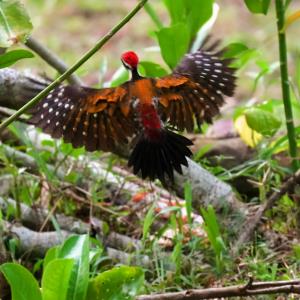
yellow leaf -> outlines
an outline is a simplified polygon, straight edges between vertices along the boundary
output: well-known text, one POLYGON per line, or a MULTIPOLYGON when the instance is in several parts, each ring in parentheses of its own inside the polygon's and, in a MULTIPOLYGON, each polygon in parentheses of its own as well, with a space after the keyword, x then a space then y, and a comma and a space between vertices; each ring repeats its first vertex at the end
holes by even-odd
POLYGON ((295 12, 291 15, 287 17, 285 22, 284 27, 282 31, 285 31, 287 28, 289 26, 297 20, 300 19, 300 10, 299 10, 295 12))
POLYGON ((234 124, 235 128, 239 134, 241 138, 247 145, 251 147, 255 147, 259 142, 262 138, 262 135, 259 133, 251 129, 248 125, 246 119, 244 115, 241 115, 236 119, 234 124))

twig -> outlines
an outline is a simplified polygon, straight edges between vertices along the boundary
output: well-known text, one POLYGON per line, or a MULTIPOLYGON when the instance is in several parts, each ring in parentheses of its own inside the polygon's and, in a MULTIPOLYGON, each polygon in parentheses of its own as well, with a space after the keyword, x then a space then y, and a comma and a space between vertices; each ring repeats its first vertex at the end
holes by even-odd
POLYGON ((265 212, 269 209, 284 195, 288 192, 292 190, 295 186, 300 183, 300 170, 292 176, 281 186, 280 190, 273 193, 267 200, 258 210, 255 215, 249 218, 242 227, 241 234, 235 245, 233 253, 236 253, 241 246, 245 243, 250 240, 252 236, 254 231, 258 225, 261 219, 265 212))
POLYGON ((0 124, 0 131, 2 130, 15 120, 19 116, 39 101, 44 97, 53 89, 67 78, 72 74, 92 56, 100 49, 104 46, 105 43, 109 40, 127 23, 128 23, 131 18, 133 18, 136 13, 143 7, 147 0, 141 0, 131 12, 122 20, 118 24, 112 28, 110 32, 109 32, 95 44, 96 45, 85 54, 72 66, 65 72, 50 84, 42 91, 27 103, 21 108, 12 116, 8 118, 0 124))
POLYGON ((282 281, 277 282, 275 281, 266 283, 262 282, 253 282, 250 286, 248 283, 244 285, 240 285, 225 287, 202 289, 195 289, 172 293, 168 293, 152 295, 142 295, 137 297, 136 300, 186 300, 186 299, 190 300, 209 299, 229 297, 235 297, 248 296, 268 294, 277 294, 282 293, 289 294, 291 293, 300 294, 300 280, 284 281, 283 283, 282 281))
MULTIPOLYGON (((37 40, 31 36, 27 40, 25 44, 26 44, 26 46, 32 50, 51 66, 55 69, 61 74, 62 74, 68 70, 68 66, 55 54, 43 45, 37 40)), ((68 79, 68 80, 71 84, 78 85, 82 85, 81 81, 77 75, 73 74, 71 74, 68 79)))

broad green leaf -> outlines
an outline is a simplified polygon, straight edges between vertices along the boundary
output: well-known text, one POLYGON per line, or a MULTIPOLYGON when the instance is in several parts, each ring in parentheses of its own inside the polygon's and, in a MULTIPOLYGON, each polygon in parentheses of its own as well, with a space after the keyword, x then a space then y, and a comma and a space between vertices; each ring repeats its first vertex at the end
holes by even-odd
POLYGON ((6 263, 0 266, 0 270, 4 275, 10 286, 12 295, 12 300, 42 300, 42 298, 38 283, 32 274, 25 268, 21 265, 13 263, 6 263))
POLYGON ((158 39, 163 59, 169 66, 172 70, 177 64, 182 57, 188 50, 190 38, 188 27, 186 23, 180 23, 166 28, 162 28, 160 31, 156 32, 158 39))
POLYGON ((171 20, 171 25, 175 25, 179 23, 187 23, 191 38, 196 35, 200 27, 212 16, 213 10, 213 0, 164 0, 164 3, 168 10, 171 20))
POLYGON ((6 54, 0 55, 0 68, 4 68, 8 67, 13 64, 19 60, 26 58, 31 58, 35 56, 30 51, 22 49, 18 49, 20 50, 14 50, 4 53, 6 54))
POLYGON ((171 18, 172 24, 176 24, 177 23, 184 20, 186 16, 186 10, 185 12, 186 7, 184 3, 186 1, 190 1, 188 0, 163 0, 164 3, 168 10, 169 14, 171 18))
POLYGON ((80 300, 85 299, 86 294, 88 285, 89 273, 89 240, 87 235, 80 235, 78 236, 72 236, 65 241, 62 247, 59 252, 58 257, 63 258, 70 258, 74 259, 74 263, 71 274, 69 285, 68 295, 67 300, 80 300))
POLYGON ((186 20, 189 28, 191 38, 192 37, 194 37, 197 33, 202 25, 212 16, 213 10, 213 0, 186 0, 184 1, 186 8, 187 16, 186 20))
POLYGON ((9 47, 14 44, 21 41, 21 42, 25 41, 27 37, 30 33, 33 28, 29 17, 23 5, 20 1, 16 0, 2 0, 0 3, 0 47, 9 47))
POLYGON ((139 64, 139 70, 142 76, 149 77, 160 77, 164 76, 168 74, 168 72, 158 64, 148 61, 141 61, 139 64))
POLYGON ((245 111, 245 115, 247 123, 251 129, 252 129, 261 134, 265 136, 271 136, 275 134, 275 133, 279 128, 281 124, 281 121, 276 118, 273 113, 257 108, 252 108, 245 111))
POLYGON ((57 258, 58 253, 59 249, 59 246, 54 246, 56 247, 53 247, 49 249, 48 250, 44 258, 43 265, 43 269, 45 270, 48 264, 52 261, 57 258))
POLYGON ((251 129, 247 123, 245 115, 241 115, 235 119, 234 126, 239 134, 241 138, 247 145, 251 147, 255 147, 259 142, 262 138, 262 135, 254 130, 251 129))
POLYGON ((140 290, 144 284, 144 274, 141 268, 135 267, 121 266, 102 273, 90 281, 87 295, 86 300, 91 300, 89 299, 98 300, 133 300, 140 290))
POLYGON ((67 292, 69 287, 70 278, 74 262, 74 259, 54 259, 49 263, 44 271, 42 279, 42 290, 43 300, 68 300, 67 296, 67 292))
POLYGON ((251 12, 255 14, 257 14, 261 13, 266 15, 268 11, 270 4, 271 0, 244 0, 246 5, 251 12))

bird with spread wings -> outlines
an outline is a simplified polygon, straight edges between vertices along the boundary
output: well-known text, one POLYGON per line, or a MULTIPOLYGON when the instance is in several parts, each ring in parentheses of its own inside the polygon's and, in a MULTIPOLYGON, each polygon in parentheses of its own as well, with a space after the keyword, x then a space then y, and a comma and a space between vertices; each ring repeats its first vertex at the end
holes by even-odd
POLYGON ((75 147, 83 146, 89 151, 101 150, 114 152, 116 148, 131 143, 131 149, 128 165, 133 167, 134 174, 140 173, 143 178, 166 180, 174 178, 174 170, 182 174, 182 165, 187 166, 187 158, 192 154, 188 146, 192 145, 192 141, 172 130, 193 132, 196 123, 199 127, 203 122, 212 122, 212 118, 219 113, 219 108, 224 102, 224 96, 232 96, 235 88, 235 69, 230 66, 230 60, 222 58, 222 51, 216 52, 213 47, 203 47, 194 53, 186 54, 171 74, 160 78, 148 78, 140 76, 138 72, 139 57, 132 51, 125 52, 121 57, 122 64, 131 72, 131 79, 118 87, 97 89, 82 86, 60 85, 47 95, 34 109, 30 122, 55 138, 63 138, 64 142, 69 142, 75 147))

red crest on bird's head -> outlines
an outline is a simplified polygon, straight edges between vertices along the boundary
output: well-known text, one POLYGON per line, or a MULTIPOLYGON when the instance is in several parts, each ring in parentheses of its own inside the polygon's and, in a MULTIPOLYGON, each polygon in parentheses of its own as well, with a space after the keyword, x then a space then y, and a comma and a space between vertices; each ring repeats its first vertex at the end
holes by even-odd
POLYGON ((136 53, 132 51, 127 51, 121 55, 121 59, 126 68, 132 69, 137 68, 138 62, 139 64, 139 59, 136 53))

